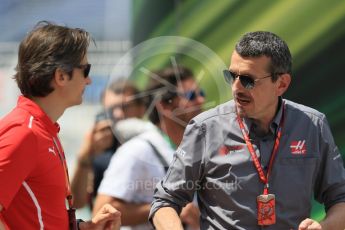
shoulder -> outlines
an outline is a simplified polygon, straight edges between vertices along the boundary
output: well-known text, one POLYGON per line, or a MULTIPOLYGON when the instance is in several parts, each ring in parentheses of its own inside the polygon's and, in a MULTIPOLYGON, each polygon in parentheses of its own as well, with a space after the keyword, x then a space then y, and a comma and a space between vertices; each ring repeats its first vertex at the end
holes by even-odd
POLYGON ((24 169, 30 167, 29 165, 35 165, 38 150, 38 146, 37 138, 35 134, 25 121, 11 117, 6 116, 0 123, 0 147, 1 151, 0 158, 0 163, 4 168, 7 161, 16 168, 20 168, 23 173, 24 169))
POLYGON ((150 146, 148 142, 143 138, 143 134, 141 134, 131 139, 120 146, 117 151, 116 154, 121 154, 125 152, 130 155, 135 155, 139 152, 148 152, 145 150, 149 150, 150 148, 150 146))
POLYGON ((235 105, 233 100, 229 100, 231 101, 226 102, 206 111, 198 115, 191 120, 186 128, 186 132, 184 133, 193 132, 197 132, 198 134, 202 134, 206 132, 207 129, 221 128, 225 126, 223 125, 232 121, 231 120, 235 118, 236 116, 236 112, 235 105))
POLYGON ((114 155, 111 160, 111 164, 117 167, 123 167, 124 164, 129 165, 137 167, 149 168, 154 167, 161 166, 161 162, 157 154, 161 155, 166 161, 166 162, 170 162, 172 159, 174 151, 167 142, 157 130, 152 130, 141 134, 131 139, 120 146, 114 155))
POLYGON ((24 144, 27 142, 31 142, 32 145, 34 143, 32 142, 35 138, 35 133, 32 127, 33 127, 34 119, 30 114, 25 111, 21 111, 18 109, 14 109, 14 110, 4 117, 0 122, 0 137, 3 144, 4 142, 2 141, 8 141, 12 143, 19 143, 24 144))
POLYGON ((209 122, 215 119, 217 119, 224 116, 231 116, 236 114, 236 112, 234 102, 235 101, 231 100, 229 101, 224 103, 217 106, 202 113, 198 115, 194 118, 193 119, 195 123, 202 123, 209 122))
POLYGON ((134 137, 120 146, 117 150, 113 157, 113 161, 118 163, 126 161, 131 162, 131 164, 134 164, 140 162, 136 160, 145 159, 152 156, 153 154, 153 150, 151 146, 148 141, 148 138, 153 139, 154 134, 153 134, 149 131, 134 137))
POLYGON ((317 110, 307 106, 284 99, 285 104, 286 108, 286 112, 290 119, 301 120, 299 119, 305 120, 309 120, 314 123, 316 124, 323 121, 326 118, 325 115, 317 110))

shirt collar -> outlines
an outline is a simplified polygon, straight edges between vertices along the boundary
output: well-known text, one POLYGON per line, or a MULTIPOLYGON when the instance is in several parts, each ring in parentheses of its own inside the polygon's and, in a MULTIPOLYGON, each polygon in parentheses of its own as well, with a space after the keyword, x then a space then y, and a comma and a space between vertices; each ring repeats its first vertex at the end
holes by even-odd
MULTIPOLYGON (((283 101, 282 97, 279 97, 278 104, 278 109, 275 116, 270 125, 270 133, 267 135, 271 134, 275 134, 278 127, 280 123, 283 112, 283 108, 282 103, 283 105, 283 101)), ((244 118, 244 124, 247 130, 250 130, 250 134, 255 128, 255 125, 252 119, 248 118, 244 118)))
POLYGON ((47 129, 51 134, 55 135, 60 131, 60 127, 58 123, 56 122, 54 123, 42 109, 35 102, 28 98, 24 96, 19 96, 17 103, 17 107, 25 110, 29 112, 34 118, 35 119, 39 120, 47 129))
POLYGON ((283 101, 282 97, 279 97, 278 104, 278 110, 273 120, 271 124, 271 128, 272 127, 272 123, 276 126, 275 127, 276 129, 279 125, 282 117, 283 111, 283 101))
POLYGON ((166 133, 162 130, 158 128, 157 128, 158 130, 161 134, 165 140, 169 145, 172 149, 177 149, 177 146, 176 145, 166 133))

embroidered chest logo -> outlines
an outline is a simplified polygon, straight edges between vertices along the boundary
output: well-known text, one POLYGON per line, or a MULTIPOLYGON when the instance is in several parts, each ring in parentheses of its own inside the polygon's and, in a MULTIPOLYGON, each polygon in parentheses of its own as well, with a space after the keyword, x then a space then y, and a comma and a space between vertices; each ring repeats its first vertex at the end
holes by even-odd
POLYGON ((55 150, 54 147, 48 147, 48 152, 54 154, 56 156, 55 150))
POLYGON ((297 155, 303 155, 307 153, 306 148, 306 141, 304 140, 299 140, 297 141, 292 141, 290 146, 291 152, 292 154, 297 155))
POLYGON ((243 150, 244 146, 242 145, 234 145, 230 146, 224 145, 220 147, 218 151, 219 153, 219 155, 225 155, 229 154, 233 152, 238 152, 243 150))

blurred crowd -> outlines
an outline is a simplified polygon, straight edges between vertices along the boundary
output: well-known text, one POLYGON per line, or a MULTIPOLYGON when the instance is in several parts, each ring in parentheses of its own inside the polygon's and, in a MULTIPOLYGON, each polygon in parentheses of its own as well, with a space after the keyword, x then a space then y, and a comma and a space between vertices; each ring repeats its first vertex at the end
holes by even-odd
MULTIPOLYGON (((75 208, 81 208, 87 205, 95 214, 103 204, 110 203, 122 213, 122 225, 127 226, 127 229, 151 229, 148 219, 151 204, 156 184, 163 178, 172 159, 174 153, 182 138, 185 127, 191 119, 202 111, 202 106, 205 100, 205 93, 198 85, 191 70, 182 66, 172 66, 156 71, 152 71, 148 77, 150 79, 145 90, 140 91, 133 82, 125 78, 118 79, 108 85, 104 90, 101 98, 102 110, 95 116, 95 123, 91 130, 86 134, 78 156, 77 164, 71 184, 75 208)), ((190 229, 199 229, 199 212, 196 202, 186 206, 180 215, 183 223, 190 229)))

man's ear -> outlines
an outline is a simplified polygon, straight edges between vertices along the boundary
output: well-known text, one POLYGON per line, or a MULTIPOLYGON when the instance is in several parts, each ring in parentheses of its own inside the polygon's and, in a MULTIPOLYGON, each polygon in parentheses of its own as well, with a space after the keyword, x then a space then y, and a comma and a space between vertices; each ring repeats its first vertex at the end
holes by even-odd
POLYGON ((54 83, 58 86, 64 86, 69 79, 69 75, 63 70, 61 68, 57 68, 55 71, 53 79, 54 83))
POLYGON ((171 101, 163 102, 162 100, 156 103, 156 108, 159 114, 160 113, 162 115, 169 116, 167 117, 171 116, 173 109, 172 101, 170 102, 171 101))
POLYGON ((288 88, 291 82, 291 75, 287 73, 283 73, 285 74, 280 75, 277 80, 277 92, 278 96, 282 96, 288 88))

